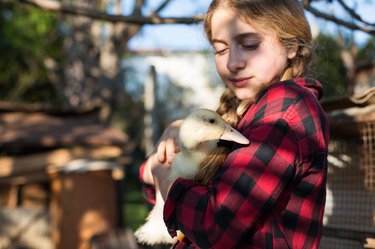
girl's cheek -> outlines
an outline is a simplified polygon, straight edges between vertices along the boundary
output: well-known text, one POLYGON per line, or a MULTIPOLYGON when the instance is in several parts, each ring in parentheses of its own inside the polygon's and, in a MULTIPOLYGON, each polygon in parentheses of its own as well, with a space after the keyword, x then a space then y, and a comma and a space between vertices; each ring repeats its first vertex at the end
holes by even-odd
POLYGON ((223 77, 225 73, 226 69, 226 62, 225 58, 222 58, 225 56, 221 56, 217 58, 215 58, 215 63, 216 69, 220 77, 223 77))

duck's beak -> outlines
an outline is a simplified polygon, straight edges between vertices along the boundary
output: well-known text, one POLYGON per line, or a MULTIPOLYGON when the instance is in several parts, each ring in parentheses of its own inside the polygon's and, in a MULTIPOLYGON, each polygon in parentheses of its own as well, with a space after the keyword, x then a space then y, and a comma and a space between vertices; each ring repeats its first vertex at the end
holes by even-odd
POLYGON ((249 140, 245 137, 239 132, 230 126, 226 124, 225 127, 225 129, 223 133, 220 137, 221 141, 222 140, 232 141, 240 144, 249 144, 249 140))

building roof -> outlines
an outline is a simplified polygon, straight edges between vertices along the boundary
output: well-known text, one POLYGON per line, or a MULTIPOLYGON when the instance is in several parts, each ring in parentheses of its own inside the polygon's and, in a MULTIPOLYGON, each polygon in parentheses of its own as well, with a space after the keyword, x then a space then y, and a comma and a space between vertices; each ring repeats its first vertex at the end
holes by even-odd
POLYGON ((98 116, 99 108, 92 108, 84 110, 64 110, 32 105, 14 105, 7 103, 0 103, 0 152, 8 154, 22 154, 64 147, 81 146, 95 147, 112 145, 123 146, 129 141, 128 136, 121 131, 114 128, 110 127, 99 120, 98 116))
POLYGON ((344 96, 339 98, 329 99, 322 102, 322 106, 326 112, 331 112, 336 110, 340 110, 353 107, 363 107, 375 104, 375 87, 372 87, 359 94, 352 96, 344 96))
POLYGON ((330 100, 322 102, 322 106, 327 113, 328 118, 330 124, 331 136, 342 136, 340 137, 354 136, 352 137, 358 136, 358 133, 362 126, 361 125, 368 122, 375 122, 375 87, 372 87, 360 94, 349 97, 349 96, 344 97, 330 100))

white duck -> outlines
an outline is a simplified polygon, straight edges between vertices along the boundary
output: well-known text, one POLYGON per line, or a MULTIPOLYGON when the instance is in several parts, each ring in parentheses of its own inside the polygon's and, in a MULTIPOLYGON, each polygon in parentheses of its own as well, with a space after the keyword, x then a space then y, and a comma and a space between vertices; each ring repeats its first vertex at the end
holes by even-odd
MULTIPOLYGON (((242 144, 248 144, 249 140, 225 122, 216 112, 206 109, 199 109, 187 117, 181 125, 179 133, 179 139, 181 148, 181 152, 176 155, 172 164, 170 176, 171 180, 179 178, 194 179, 200 169, 200 164, 212 151, 218 147, 219 140, 224 140, 236 142, 242 144)), ((138 229, 135 233, 137 240, 141 243, 151 245, 166 243, 174 243, 176 238, 171 238, 163 221, 163 212, 164 202, 159 191, 156 192, 156 201, 155 205, 147 217, 147 222, 138 229)))

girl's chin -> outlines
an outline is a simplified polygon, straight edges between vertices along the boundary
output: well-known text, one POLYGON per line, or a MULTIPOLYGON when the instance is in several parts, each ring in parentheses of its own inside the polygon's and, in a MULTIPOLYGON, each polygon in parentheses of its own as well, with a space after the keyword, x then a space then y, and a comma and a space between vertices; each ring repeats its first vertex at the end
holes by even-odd
POLYGON ((250 99, 254 98, 256 95, 257 94, 252 91, 247 90, 243 89, 233 89, 234 92, 237 98, 241 100, 250 99))

